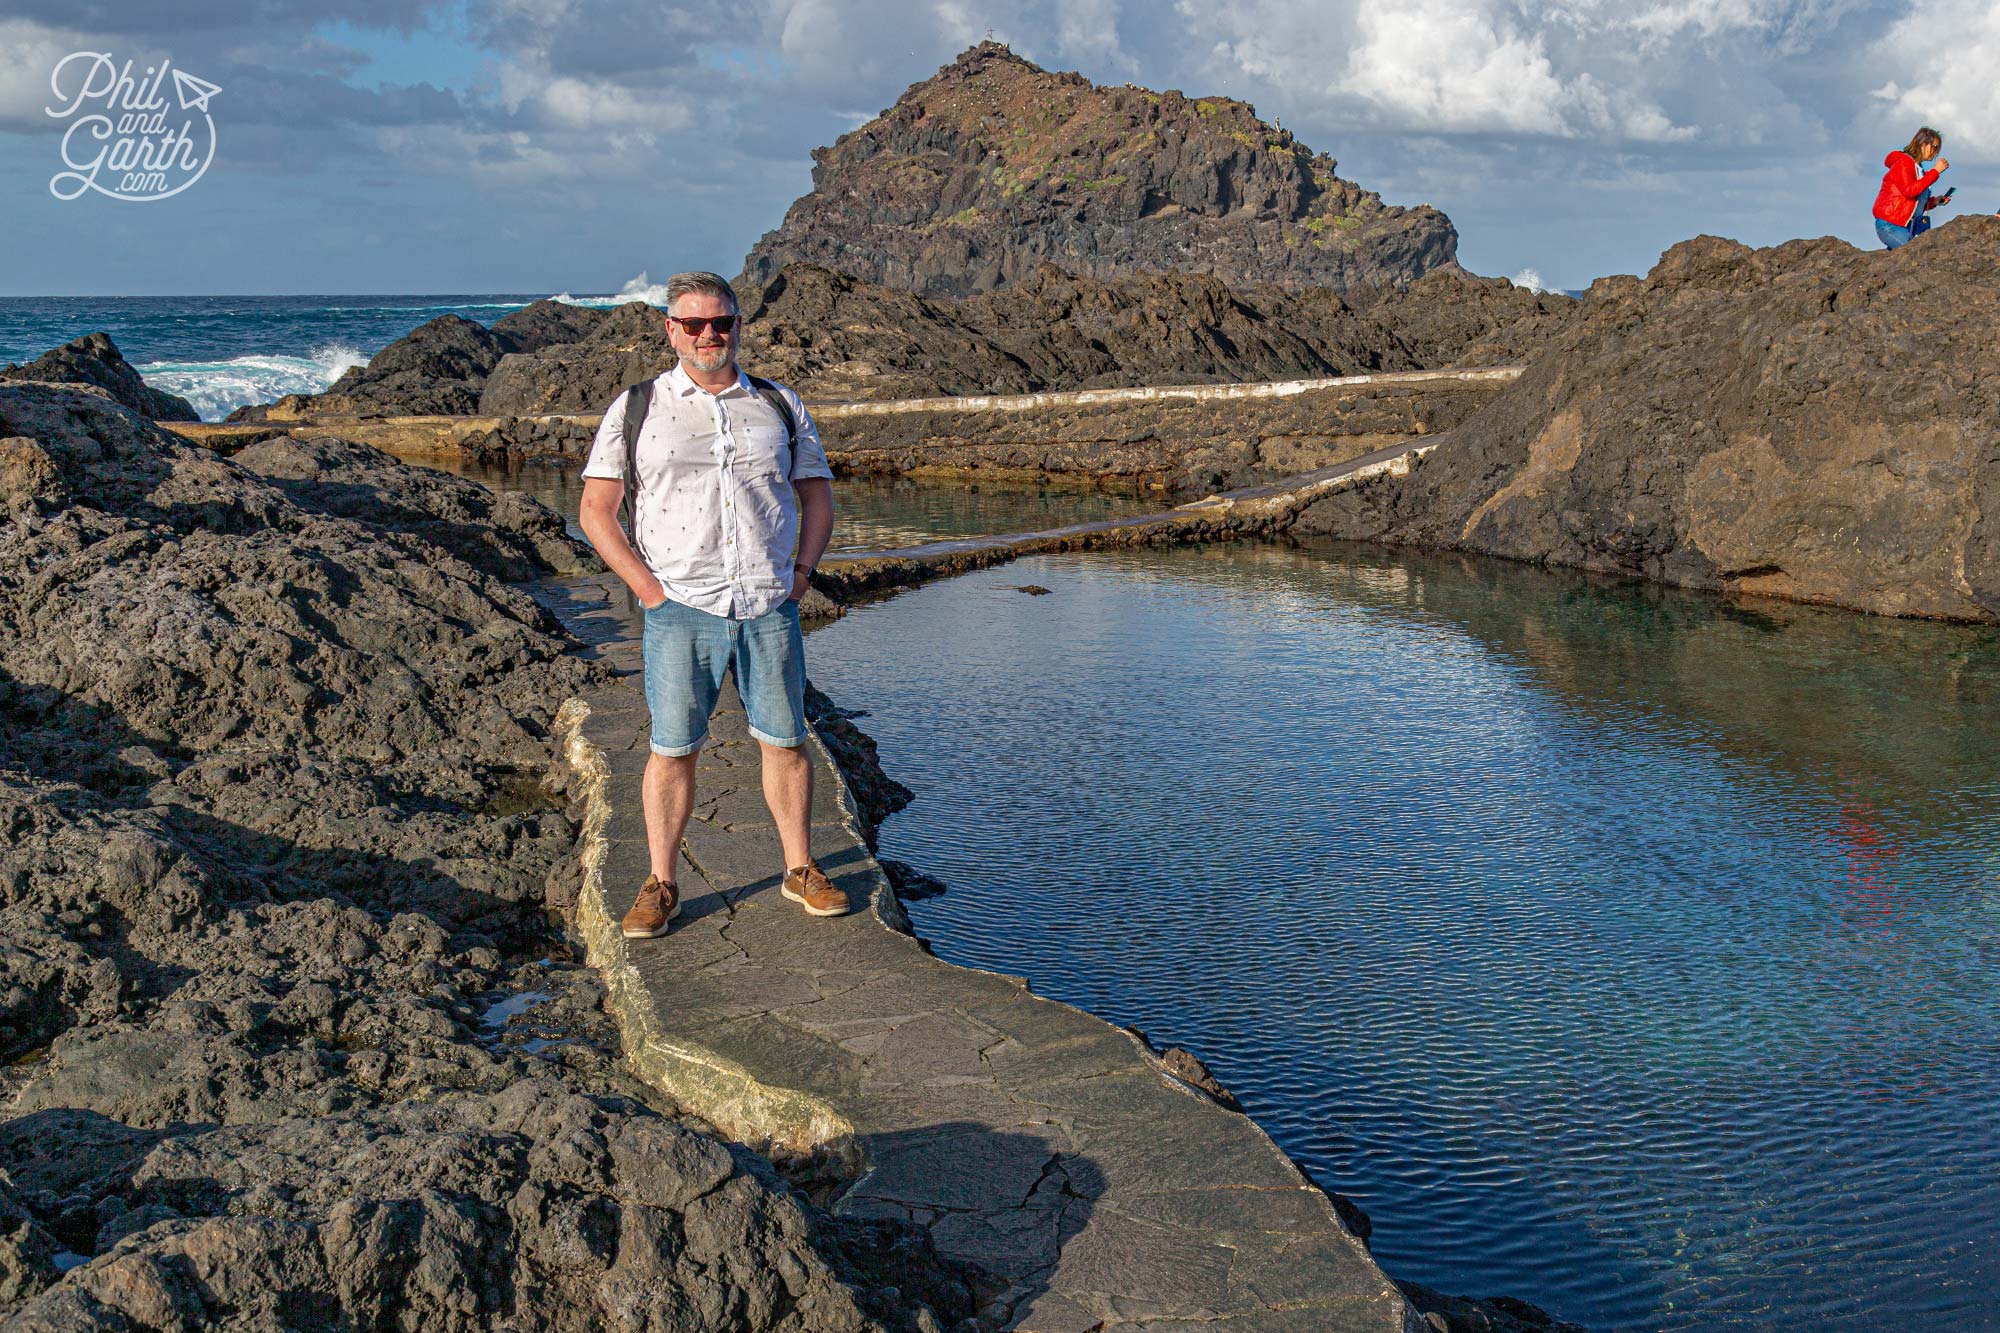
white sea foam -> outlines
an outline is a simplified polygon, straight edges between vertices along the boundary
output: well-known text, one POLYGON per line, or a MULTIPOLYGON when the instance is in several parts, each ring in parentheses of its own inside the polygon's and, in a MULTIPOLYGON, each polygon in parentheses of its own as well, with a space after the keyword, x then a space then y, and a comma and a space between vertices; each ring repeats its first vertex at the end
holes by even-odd
POLYGON ((362 312, 393 311, 402 312, 449 311, 471 309, 519 309, 530 303, 525 301, 504 301, 500 302, 460 302, 414 306, 384 306, 380 305, 320 307, 321 312, 362 312))
POLYGON ((1545 293, 1551 290, 1545 283, 1538 271, 1530 267, 1522 270, 1511 279, 1512 285, 1538 293, 1545 293))
POLYGON ((551 298, 561 303, 599 308, 611 308, 634 301, 643 301, 663 308, 667 305, 666 284, 650 282, 648 272, 643 271, 625 284, 617 294, 608 296, 574 296, 566 291, 551 298))
POLYGON ((252 355, 211 362, 153 362, 136 367, 150 386, 187 398, 204 420, 220 420, 237 407, 255 403, 267 403, 287 394, 321 393, 350 367, 364 365, 368 358, 356 348, 344 343, 332 343, 315 348, 308 356, 252 355))

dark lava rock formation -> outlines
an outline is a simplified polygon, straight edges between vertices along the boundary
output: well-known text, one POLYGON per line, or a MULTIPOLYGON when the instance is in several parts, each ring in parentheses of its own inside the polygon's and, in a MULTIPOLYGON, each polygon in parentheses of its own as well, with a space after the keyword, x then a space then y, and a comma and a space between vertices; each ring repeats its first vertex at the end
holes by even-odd
POLYGON ((1992 276, 2000 262, 2000 219, 1974 215, 1946 224, 1899 251, 1860 251, 1831 237, 1758 250, 1709 236, 1675 245, 1645 279, 1601 279, 1521 379, 1439 441, 1437 451, 1405 478, 1384 477, 1317 502, 1300 520, 1299 531, 1472 551, 1694 587, 1817 602, 1887 614, 2000 622, 2000 383, 1992 373, 2000 310, 1992 276))
POLYGON ((508 349, 500 339, 482 324, 448 313, 426 323, 377 352, 367 365, 348 369, 321 398, 344 401, 343 412, 359 416, 402 414, 425 415, 465 415, 477 411, 480 386, 508 349))
POLYGON ((754 288, 796 261, 813 262, 898 289, 948 296, 984 291, 1028 275, 1044 260, 1081 275, 1105 278, 1140 272, 1208 272, 1231 284, 1348 287, 1410 280, 1454 262, 1456 233, 1448 219, 1432 207, 1396 208, 1336 175, 1334 159, 1312 151, 1238 101, 1092 84, 1081 76, 1043 70, 989 41, 967 51, 870 122, 815 153, 814 190, 793 205, 780 228, 761 239, 744 262, 744 286, 754 288))
POLYGON ((184 398, 147 386, 139 372, 126 361, 111 338, 103 332, 93 332, 42 355, 30 364, 0 367, 0 380, 93 385, 109 394, 114 400, 145 417, 156 420, 191 422, 200 420, 196 409, 184 398))
POLYGON ((441 315, 381 350, 364 366, 350 369, 321 395, 290 395, 273 404, 245 406, 229 415, 232 422, 285 422, 312 416, 367 418, 410 415, 523 415, 599 412, 624 386, 672 367, 675 357, 664 330, 661 310, 637 301, 608 311, 542 299, 497 321, 491 330, 454 314, 441 315))
POLYGON ((485 382, 477 410, 484 415, 522 415, 599 412, 627 385, 669 370, 676 360, 666 333, 662 310, 634 301, 609 312, 589 310, 590 322, 573 317, 568 331, 588 330, 566 341, 518 351, 502 358, 485 382))
POLYGON ((745 363, 825 399, 874 399, 1162 384, 1277 380, 1419 368, 1394 330, 1355 312, 1338 294, 1323 288, 1297 294, 1273 287, 1233 289, 1210 275, 1158 273, 1100 281, 1042 264, 1005 288, 956 301, 932 300, 872 284, 809 263, 789 267, 761 290, 745 297, 745 363))
POLYGON ((1529 363, 1562 327, 1579 303, 1568 295, 1532 291, 1503 278, 1475 276, 1453 267, 1433 272, 1410 284, 1349 290, 1345 299, 1356 312, 1391 332, 1415 365, 1425 368, 1498 366, 1529 363))
MULTIPOLYGON (((1405 287, 1342 295, 1326 288, 1234 287, 1202 274, 1144 274, 1108 279, 1077 276, 1045 263, 1003 288, 959 300, 930 299, 801 262, 743 294, 743 363, 816 399, 863 400, 1164 384, 1264 381, 1465 365, 1509 364, 1529 357, 1560 327, 1577 302, 1448 269, 1405 287)), ((606 311, 541 301, 485 330, 451 315, 424 325, 321 394, 240 409, 229 419, 246 422, 442 413, 513 417, 600 412, 625 385, 669 369, 675 361, 657 308, 637 302, 606 311)), ((509 437, 511 451, 540 452, 531 442, 509 437)))
POLYGON ((934 1330, 969 1314, 967 1291, 919 1237, 881 1224, 834 1223, 758 1159, 704 1136, 625 1074, 600 984, 568 956, 549 919, 575 901, 577 832, 549 775, 553 710, 602 678, 546 609, 506 579, 580 569, 586 557, 547 510, 335 440, 266 441, 227 461, 162 430, 93 388, 0 383, 0 1138, 0 1324, 10 1330, 360 1328, 491 1329, 934 1330))

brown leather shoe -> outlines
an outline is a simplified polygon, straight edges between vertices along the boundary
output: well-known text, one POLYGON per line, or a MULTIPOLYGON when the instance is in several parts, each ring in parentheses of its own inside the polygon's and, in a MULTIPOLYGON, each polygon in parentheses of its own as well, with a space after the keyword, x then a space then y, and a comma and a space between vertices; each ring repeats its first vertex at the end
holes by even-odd
POLYGON ((844 891, 833 885, 821 871, 815 862, 808 862, 805 866, 786 871, 781 891, 784 897, 800 903, 808 914, 824 917, 844 915, 850 911, 850 903, 844 891))
POLYGON ((677 884, 660 880, 657 876, 649 876, 641 890, 633 907, 621 920, 622 934, 629 938, 652 938, 667 935, 669 922, 681 912, 677 884))

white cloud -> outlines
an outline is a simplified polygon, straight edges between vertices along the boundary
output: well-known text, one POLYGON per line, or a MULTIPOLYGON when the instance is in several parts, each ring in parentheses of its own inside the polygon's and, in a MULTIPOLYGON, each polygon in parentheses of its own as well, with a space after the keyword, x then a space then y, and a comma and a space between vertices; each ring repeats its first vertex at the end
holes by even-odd
POLYGON ((1904 139, 1923 123, 1937 128, 1946 138, 1946 157, 1961 156, 1989 161, 2000 157, 2000 11, 1986 0, 1929 0, 1890 28, 1874 50, 1873 67, 1892 72, 1892 79, 1873 93, 1887 111, 1907 122, 1904 139))
MULTIPOLYGON (((1179 13, 1192 27, 1215 32, 1214 50, 1221 63, 1294 92, 1353 106, 1364 118, 1384 128, 1452 133, 1508 134, 1672 142, 1693 137, 1695 127, 1676 124, 1658 104, 1633 89, 1624 57, 1608 50, 1596 61, 1558 63, 1543 32, 1530 27, 1512 7, 1497 0, 1408 0, 1306 9, 1287 0, 1252 0, 1221 10, 1182 0, 1179 13)), ((1555 12, 1570 27, 1602 23, 1594 5, 1555 12)))
POLYGON ((28 19, 0 19, 0 50, 7 54, 0 62, 0 130, 45 131, 55 123, 45 112, 57 100, 51 84, 52 72, 63 57, 79 50, 113 51, 122 58, 139 57, 140 66, 157 53, 142 49, 129 50, 75 31, 47 26, 28 19))
POLYGON ((504 63, 498 71, 501 102, 509 112, 563 131, 639 131, 646 134, 675 130, 688 125, 691 118, 685 105, 673 94, 635 88, 595 76, 587 78, 552 74, 541 61, 504 63))

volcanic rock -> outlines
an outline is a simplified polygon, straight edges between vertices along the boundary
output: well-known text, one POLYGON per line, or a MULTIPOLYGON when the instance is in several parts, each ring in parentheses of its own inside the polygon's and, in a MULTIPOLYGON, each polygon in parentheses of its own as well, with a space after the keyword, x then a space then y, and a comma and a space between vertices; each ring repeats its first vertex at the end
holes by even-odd
POLYGON ((605 310, 544 298, 512 312, 495 322, 491 331, 508 352, 534 352, 553 345, 581 341, 595 331, 609 316, 605 310))
POLYGON ((498 493, 465 478, 405 464, 369 445, 328 436, 303 439, 275 436, 248 446, 232 456, 234 464, 275 484, 290 499, 324 513, 364 519, 377 526, 426 539, 484 573, 506 581, 520 581, 552 573, 579 573, 594 565, 567 535, 561 515, 517 492, 498 493))
POLYGON ((1427 368, 1528 364, 1560 329, 1579 304, 1573 297, 1519 287, 1505 278, 1483 277, 1452 268, 1434 271, 1410 284, 1350 291, 1346 296, 1351 307, 1391 332, 1417 365, 1427 368))
POLYGON ((742 270, 746 287, 767 282, 789 264, 804 261, 921 294, 966 295, 1017 280, 1048 260, 1078 275, 1105 278, 1140 272, 1208 272, 1228 283, 1343 287, 1410 280, 1453 262, 1457 234, 1445 216, 1429 206, 1397 208, 1335 174, 1336 164, 1233 100, 1094 85, 1079 75, 1046 72, 993 41, 971 48, 870 122, 815 153, 814 186, 751 251, 742 270))
POLYGON ((141 415, 156 420, 194 422, 200 417, 187 399, 147 386, 139 372, 124 359, 109 334, 93 332, 50 351, 30 363, 0 367, 0 380, 93 385, 107 392, 113 399, 141 415))
MULTIPOLYGON (((1259 381, 1512 362, 1531 356, 1560 328, 1577 302, 1450 270, 1433 273, 1406 288, 1376 292, 1228 285, 1214 275, 1154 272, 1099 280, 1041 264, 1005 287, 958 300, 925 297, 800 262, 742 294, 744 365, 816 399, 881 399, 1161 384, 1259 381)), ((626 385, 672 368, 675 358, 658 309, 638 301, 568 323, 567 305, 538 301, 543 313, 502 336, 514 314, 494 325, 493 338, 515 347, 486 369, 477 358, 433 365, 450 379, 425 379, 404 339, 324 394, 239 410, 231 420, 294 420, 321 415, 417 415, 451 404, 500 418, 600 412, 626 385), (572 342, 538 342, 579 328, 588 329, 572 342)), ((516 427, 475 446, 502 457, 562 453, 561 442, 539 445, 516 427)))
POLYGON ((551 515, 335 440, 265 441, 228 461, 160 429, 96 389, 0 383, 0 431, 14 484, 0 523, 0 1083, 0 1324, 10 1329, 514 1328, 529 1333, 614 1326, 841 1333, 940 1326, 970 1314, 962 1284, 905 1228, 846 1229, 819 1214, 765 1164, 674 1122, 672 1105, 626 1074, 600 981, 570 959, 546 912, 573 899, 577 830, 550 775, 554 709, 605 679, 540 603, 500 577, 574 569, 587 557, 551 515), (891 1299, 867 1275, 908 1269, 933 1276, 891 1299))
POLYGON ((1675 245, 1645 279, 1600 280, 1525 376, 1447 435, 1407 477, 1383 477, 1317 502, 1300 520, 1299 531, 1467 550, 1687 586, 1818 602, 1887 614, 2000 622, 2000 394, 1990 369, 2000 332, 2000 299, 1989 280, 2000 260, 2000 218, 1961 218, 1896 251, 1860 251, 1831 237, 1758 250, 1710 236, 1675 245))
MULTIPOLYGON (((365 366, 349 368, 319 399, 318 410, 362 417, 393 415, 461 415, 476 412, 481 385, 509 348, 485 326, 451 313, 427 322, 381 350, 365 366)), ((230 420, 256 420, 247 410, 239 410, 230 420)))
POLYGON ((1417 364, 1394 334, 1325 289, 1296 294, 1274 287, 1233 290, 1216 278, 1195 274, 1150 274, 1107 280, 1075 276, 1045 264, 1009 286, 958 301, 935 301, 801 263, 746 298, 745 362, 816 397, 870 399, 1158 384, 1284 379, 1415 368, 1417 364))
POLYGON ((600 412, 626 385, 661 374, 675 363, 676 357, 667 336, 662 310, 642 302, 628 302, 595 323, 586 335, 575 341, 544 345, 533 351, 512 353, 501 358, 483 382, 476 409, 484 415, 530 415, 600 412))

